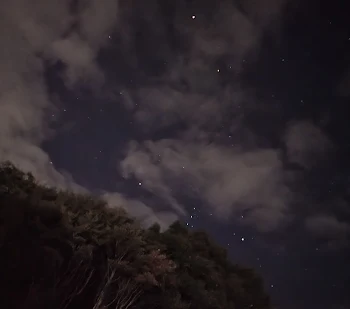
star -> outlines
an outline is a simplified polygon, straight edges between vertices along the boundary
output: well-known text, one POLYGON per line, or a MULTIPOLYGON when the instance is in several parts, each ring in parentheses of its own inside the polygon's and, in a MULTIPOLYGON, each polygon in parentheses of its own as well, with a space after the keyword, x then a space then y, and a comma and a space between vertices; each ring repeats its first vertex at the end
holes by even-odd
POLYGON ((243 236, 241 239, 242 242, 246 240, 245 239, 243 236))
POLYGON ((192 19, 195 19, 197 17, 194 15, 192 15, 192 19))
POLYGON ((140 186, 143 184, 140 182, 137 184, 140 186))

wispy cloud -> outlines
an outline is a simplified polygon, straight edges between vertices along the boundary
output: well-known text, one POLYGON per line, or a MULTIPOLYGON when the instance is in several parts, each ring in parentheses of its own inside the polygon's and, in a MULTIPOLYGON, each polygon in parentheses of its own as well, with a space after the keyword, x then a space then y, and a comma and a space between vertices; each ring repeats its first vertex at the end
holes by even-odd
POLYGON ((155 222, 159 223, 162 230, 166 229, 166 228, 180 217, 173 212, 169 211, 159 211, 155 212, 152 208, 147 205, 139 200, 126 197, 123 194, 114 192, 115 193, 106 193, 102 196, 107 202, 110 207, 122 207, 126 209, 130 215, 136 217, 143 225, 147 227, 151 226, 155 222))
POLYGON ((340 221, 338 218, 333 215, 315 215, 305 220, 305 224, 306 228, 318 239, 322 241, 329 248, 337 249, 342 246, 347 245, 349 239, 350 233, 350 226, 348 223, 340 221))
POLYGON ((290 162, 298 164, 305 168, 309 168, 315 165, 326 156, 333 147, 332 143, 328 136, 323 132, 321 128, 309 121, 298 121, 290 124, 287 128, 285 138, 288 159, 290 162))
POLYGON ((142 184, 144 188, 163 198, 164 202, 169 202, 178 213, 181 202, 176 199, 179 194, 179 187, 189 196, 194 196, 202 201, 208 212, 212 212, 221 220, 244 216, 245 220, 261 230, 267 231, 275 228, 286 220, 290 195, 289 190, 285 183, 283 167, 278 151, 271 149, 258 149, 251 151, 246 151, 238 146, 229 148, 209 143, 195 143, 176 140, 163 140, 155 142, 149 141, 140 145, 132 144, 126 157, 120 164, 125 177, 131 175, 137 178, 142 184))

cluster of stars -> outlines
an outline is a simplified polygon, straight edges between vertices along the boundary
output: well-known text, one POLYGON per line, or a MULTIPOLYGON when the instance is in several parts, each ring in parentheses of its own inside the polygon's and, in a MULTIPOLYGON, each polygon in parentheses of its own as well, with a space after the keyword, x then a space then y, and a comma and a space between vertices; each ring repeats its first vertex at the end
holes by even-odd
POLYGON ((199 216, 198 213, 200 213, 200 210, 195 207, 193 207, 193 209, 191 210, 193 210, 192 214, 191 214, 189 219, 190 219, 187 223, 186 221, 186 225, 192 228, 194 228, 193 220, 194 221, 199 216))

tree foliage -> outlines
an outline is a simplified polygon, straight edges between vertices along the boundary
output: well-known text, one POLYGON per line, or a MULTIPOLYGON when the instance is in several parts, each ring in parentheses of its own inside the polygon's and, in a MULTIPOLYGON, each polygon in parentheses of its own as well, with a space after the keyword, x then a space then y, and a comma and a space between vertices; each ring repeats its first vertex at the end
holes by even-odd
POLYGON ((24 173, 7 161, 0 165, 0 282, 2 288, 0 292, 0 308, 103 309, 221 309, 270 308, 269 298, 264 292, 262 280, 251 270, 232 264, 227 257, 226 250, 215 244, 204 231, 190 231, 179 222, 175 222, 164 232, 160 232, 160 226, 156 224, 145 230, 122 209, 112 209, 102 200, 89 195, 83 195, 51 188, 38 184, 32 175, 24 173))

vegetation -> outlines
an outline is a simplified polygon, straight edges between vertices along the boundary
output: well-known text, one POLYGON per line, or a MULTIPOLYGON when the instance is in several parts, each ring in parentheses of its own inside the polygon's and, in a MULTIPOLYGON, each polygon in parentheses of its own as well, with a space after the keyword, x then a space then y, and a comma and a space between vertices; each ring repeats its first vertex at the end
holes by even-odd
POLYGON ((230 263, 225 250, 213 243, 205 232, 190 231, 178 222, 174 223, 167 231, 162 232, 157 224, 146 230, 141 227, 121 209, 110 209, 105 202, 88 195, 79 195, 39 185, 31 174, 24 173, 8 162, 0 164, 0 288, 0 308, 101 309, 164 309, 212 309, 227 308, 234 309, 255 308, 266 309, 270 308, 269 299, 264 291, 261 279, 251 270, 230 263))

